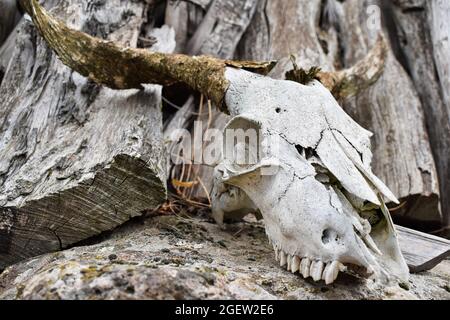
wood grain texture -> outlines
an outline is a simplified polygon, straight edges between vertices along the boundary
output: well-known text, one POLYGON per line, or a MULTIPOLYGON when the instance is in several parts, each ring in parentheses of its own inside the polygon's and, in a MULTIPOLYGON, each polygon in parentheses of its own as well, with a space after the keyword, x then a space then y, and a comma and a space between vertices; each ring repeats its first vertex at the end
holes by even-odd
POLYGON ((277 60, 279 62, 270 75, 275 78, 284 78, 285 72, 293 68, 290 59, 290 54, 295 55, 299 67, 306 69, 313 66, 319 66, 325 71, 334 71, 333 58, 335 53, 332 48, 328 48, 326 53, 322 46, 317 28, 319 21, 321 6, 321 1, 317 0, 309 1, 294 1, 290 0, 281 2, 272 0, 262 0, 253 19, 240 44, 238 51, 241 59, 259 59, 264 58, 277 60))
POLYGON ((427 2, 430 7, 430 21, 433 47, 434 49, 434 56, 437 70, 445 104, 450 110, 450 2, 445 0, 435 0, 427 2))
POLYGON ((189 40, 186 47, 186 51, 190 54, 203 54, 217 56, 223 58, 231 58, 241 37, 251 20, 255 11, 258 0, 243 0, 239 1, 233 0, 213 0, 204 18, 194 34, 189 40))
MULTIPOLYGON (((444 224, 447 228, 447 236, 450 236, 450 155, 450 141, 447 137, 449 131, 445 132, 443 130, 448 130, 450 121, 450 2, 443 0, 435 0, 427 2, 430 13, 429 21, 430 21, 435 63, 443 98, 446 108, 447 113, 443 116, 447 123, 443 123, 439 132, 433 132, 435 142, 438 139, 442 139, 441 134, 445 134, 445 145, 443 149, 438 149, 439 154, 437 156, 440 165, 442 193, 445 197, 443 200, 444 216, 444 224)), ((436 127, 436 122, 431 125, 436 127)))
POLYGON ((434 236, 411 229, 399 226, 396 226, 398 234, 399 242, 403 255, 409 267, 410 271, 414 273, 432 269, 441 262, 449 257, 450 257, 450 241, 446 239, 434 236))
POLYGON ((9 63, 13 54, 18 33, 19 25, 17 25, 14 30, 10 33, 8 37, 2 45, 0 45, 0 85, 2 81, 9 63))
POLYGON ((14 28, 20 19, 21 15, 17 6, 16 0, 1 0, 0 3, 0 46, 2 45, 14 28))
MULTIPOLYGON (((115 91, 97 86, 64 66, 51 51, 30 22, 21 23, 13 55, 0 89, 0 267, 46 252, 58 250, 103 231, 112 229, 145 210, 156 206, 166 198, 161 115, 161 88, 157 86, 146 86, 144 90, 115 91)), ((45 1, 45 6, 74 27, 98 36, 116 40, 123 44, 136 45, 146 8, 145 3, 116 0, 105 2, 79 1, 54 1, 45 1)))
POLYGON ((21 17, 19 10, 16 4, 16 0, 0 0, 0 84, 2 80, 8 63, 11 57, 13 48, 13 43, 15 42, 16 32, 15 28, 21 17))
POLYGON ((206 7, 202 7, 197 4, 197 1, 168 1, 165 16, 165 24, 166 24, 174 29, 176 34, 176 53, 185 53, 187 43, 193 35, 202 21, 206 12, 206 7))
POLYGON ((450 17, 448 1, 434 1, 396 0, 391 3, 389 8, 393 13, 395 24, 392 31, 398 39, 399 51, 398 55, 411 76, 422 103, 431 145, 434 156, 439 177, 444 225, 450 224, 450 110, 450 105, 448 96, 450 76, 449 72, 450 64, 448 37, 450 36, 450 17))
MULTIPOLYGON (((425 124, 424 114, 421 102, 411 80, 390 49, 383 74, 379 80, 372 86, 344 103, 344 108, 359 124, 375 133, 372 141, 374 173, 383 180, 403 204, 400 208, 392 212, 393 216, 407 222, 418 220, 435 227, 441 223, 442 217, 440 209, 438 179, 425 124)), ((350 66, 365 56, 376 40, 379 30, 370 30, 366 22, 368 18, 366 10, 369 5, 378 2, 349 0, 342 4, 342 15, 340 19, 340 31, 339 35, 343 52, 343 62, 346 67, 350 66)))

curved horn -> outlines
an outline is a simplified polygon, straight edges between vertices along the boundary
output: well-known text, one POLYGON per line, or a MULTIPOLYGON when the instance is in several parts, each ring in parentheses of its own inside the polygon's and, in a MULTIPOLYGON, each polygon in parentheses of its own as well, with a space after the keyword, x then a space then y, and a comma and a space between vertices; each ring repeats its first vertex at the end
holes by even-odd
POLYGON ((382 34, 380 34, 375 44, 365 57, 350 68, 335 72, 318 72, 316 76, 322 83, 326 87, 330 90, 337 99, 349 97, 353 96, 372 85, 377 81, 383 72, 387 55, 387 44, 382 34))
POLYGON ((31 17, 39 32, 65 65, 98 83, 114 89, 123 89, 142 88, 142 84, 150 83, 164 85, 168 85, 178 82, 182 82, 205 95, 226 112, 226 108, 223 104, 223 99, 229 84, 224 75, 226 66, 236 67, 263 74, 267 74, 274 67, 274 62, 239 62, 223 60, 207 56, 190 56, 179 54, 168 54, 148 51, 143 49, 127 48, 119 46, 113 42, 100 39, 70 28, 62 22, 53 17, 34 0, 21 0, 20 2, 23 8, 31 17))
POLYGON ((302 84, 306 84, 315 79, 319 80, 334 96, 337 99, 345 98, 353 96, 357 94, 362 90, 367 88, 376 82, 381 75, 384 69, 387 52, 387 45, 381 33, 374 46, 365 57, 350 68, 333 72, 329 72, 321 71, 320 67, 313 67, 308 70, 303 69, 298 67, 295 56, 291 55, 291 60, 293 65, 293 69, 286 72, 285 76, 287 80, 298 82, 302 84))

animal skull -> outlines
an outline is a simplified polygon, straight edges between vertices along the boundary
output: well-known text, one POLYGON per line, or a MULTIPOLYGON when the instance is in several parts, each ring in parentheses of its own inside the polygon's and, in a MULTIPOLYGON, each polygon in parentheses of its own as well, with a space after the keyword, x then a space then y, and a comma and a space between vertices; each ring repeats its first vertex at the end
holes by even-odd
MULTIPOLYGON (((304 85, 289 81, 276 80, 253 74, 243 69, 266 74, 273 65, 269 63, 226 61, 206 56, 193 57, 177 54, 166 54, 139 49, 125 48, 72 29, 53 17, 34 0, 20 0, 22 7, 31 17, 37 29, 63 62, 74 70, 98 83, 117 89, 140 88, 144 82, 165 85, 181 81, 208 96, 219 107, 233 116, 226 129, 254 129, 259 133, 256 145, 257 153, 247 142, 232 143, 231 153, 226 152, 221 163, 217 166, 213 196, 213 215, 220 224, 228 217, 240 217, 248 212, 255 212, 264 218, 267 234, 275 249, 275 257, 292 272, 300 271, 303 276, 332 283, 341 270, 349 269, 384 280, 392 277, 407 280, 408 270, 399 248, 393 224, 382 197, 398 203, 394 195, 371 171, 370 133, 359 126, 342 110, 330 92, 317 81, 304 85), (244 163, 238 160, 243 154, 255 160, 244 163)), ((348 94, 376 81, 383 66, 385 44, 381 42, 360 64, 337 73, 323 73, 320 79, 330 90, 343 87, 348 94)))
POLYGON ((403 280, 408 278, 408 269, 399 248, 395 230, 382 196, 394 202, 399 202, 390 191, 371 171, 370 133, 355 122, 343 111, 329 91, 317 81, 304 85, 289 81, 275 80, 235 69, 227 69, 226 76, 231 84, 225 96, 226 103, 233 117, 226 127, 225 132, 241 129, 245 131, 252 129, 258 133, 257 146, 250 145, 249 139, 236 142, 234 138, 227 140, 228 134, 224 134, 225 148, 222 162, 216 167, 213 194, 213 216, 220 225, 224 219, 240 217, 249 212, 260 212, 264 220, 267 235, 275 250, 275 257, 288 271, 299 272, 306 278, 310 276, 316 281, 323 279, 328 284, 333 283, 339 272, 348 269, 383 280, 394 277, 403 280), (247 162, 237 161, 238 156, 247 155, 247 162))

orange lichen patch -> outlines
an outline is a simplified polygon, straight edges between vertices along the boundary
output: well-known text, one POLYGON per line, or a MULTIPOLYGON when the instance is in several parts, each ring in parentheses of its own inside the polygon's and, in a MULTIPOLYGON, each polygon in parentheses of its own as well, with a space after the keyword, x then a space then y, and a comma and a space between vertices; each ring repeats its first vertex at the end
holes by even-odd
POLYGON ((199 182, 195 181, 181 181, 176 179, 172 179, 172 185, 175 187, 191 188, 197 184, 199 182))

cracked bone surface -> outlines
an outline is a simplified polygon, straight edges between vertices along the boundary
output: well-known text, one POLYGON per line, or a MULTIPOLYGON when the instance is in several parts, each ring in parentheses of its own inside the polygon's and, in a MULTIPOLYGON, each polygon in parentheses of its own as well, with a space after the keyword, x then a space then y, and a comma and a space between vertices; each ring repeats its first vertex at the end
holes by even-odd
MULTIPOLYGON (((169 84, 182 81, 206 95, 233 117, 225 129, 255 129, 259 134, 257 163, 242 166, 233 156, 226 154, 216 169, 215 185, 212 196, 213 216, 220 223, 230 216, 238 218, 250 211, 261 214, 264 219, 267 234, 274 247, 281 266, 317 281, 323 280, 329 285, 337 278, 339 271, 347 270, 384 281, 391 279, 406 280, 410 273, 400 251, 394 227, 383 198, 398 202, 394 195, 371 171, 370 133, 355 122, 342 110, 331 93, 319 81, 313 81, 307 85, 260 76, 243 70, 247 69, 264 73, 270 70, 270 63, 239 63, 207 57, 194 57, 154 53, 144 50, 122 48, 110 42, 105 42, 69 28, 46 13, 35 0, 21 0, 40 32, 66 65, 95 81, 116 89, 137 88, 143 83, 169 84), (115 63, 111 71, 111 58, 115 63)), ((235 145, 238 152, 246 150, 245 144, 235 145)))
POLYGON ((394 202, 399 202, 390 191, 371 171, 370 132, 362 128, 343 111, 329 91, 317 81, 304 85, 289 81, 271 79, 240 70, 227 69, 226 78, 231 84, 224 97, 232 118, 224 131, 241 129, 245 132, 252 128, 259 134, 253 147, 249 139, 244 140, 250 145, 244 147, 233 138, 227 141, 228 134, 224 134, 225 148, 222 161, 215 170, 215 184, 212 195, 214 216, 220 224, 229 212, 237 212, 235 196, 239 196, 243 204, 254 203, 253 211, 259 211, 263 216, 267 233, 281 266, 292 272, 297 272, 316 281, 323 280, 329 285, 337 278, 339 271, 347 270, 366 276, 370 276, 381 281, 387 281, 391 279, 407 280, 409 272, 398 245, 396 231, 384 202, 384 197, 394 202), (251 149, 257 150, 258 160, 238 163, 236 153, 251 149), (233 152, 227 152, 229 144, 236 144, 233 152), (227 209, 227 196, 234 205, 227 209), (236 193, 235 187, 242 191, 236 193))

